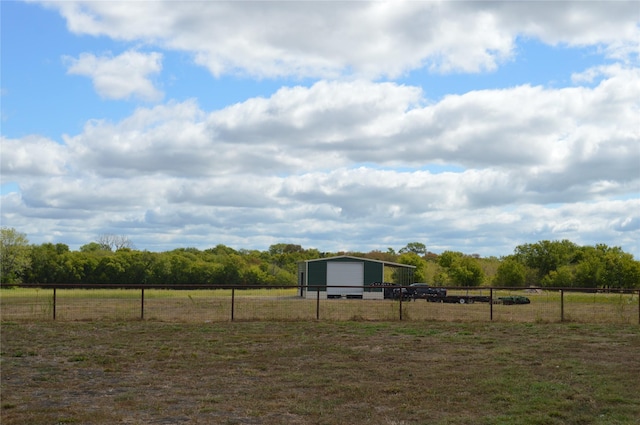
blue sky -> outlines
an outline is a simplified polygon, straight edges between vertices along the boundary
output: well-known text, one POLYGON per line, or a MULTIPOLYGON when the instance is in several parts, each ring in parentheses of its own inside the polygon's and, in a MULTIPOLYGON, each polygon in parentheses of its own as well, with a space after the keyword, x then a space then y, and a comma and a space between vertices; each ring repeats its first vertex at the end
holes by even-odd
POLYGON ((515 246, 544 239, 569 239, 580 244, 607 243, 639 256, 640 216, 640 81, 638 63, 640 11, 636 2, 544 2, 477 3, 395 2, 358 3, 224 2, 10 2, 1 2, 2 34, 2 224, 26 233, 32 243, 63 242, 75 249, 105 233, 127 235, 139 249, 207 248, 222 243, 236 248, 265 249, 272 243, 289 242, 324 251, 400 248, 410 242, 419 241, 436 253, 447 249, 497 256, 510 254, 515 246))

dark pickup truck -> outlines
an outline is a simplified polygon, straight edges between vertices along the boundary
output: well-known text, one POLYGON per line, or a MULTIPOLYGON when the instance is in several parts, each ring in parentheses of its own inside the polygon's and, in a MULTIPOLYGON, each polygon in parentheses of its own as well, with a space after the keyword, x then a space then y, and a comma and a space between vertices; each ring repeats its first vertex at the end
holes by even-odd
POLYGON ((407 292, 414 298, 442 297, 446 297, 448 291, 444 288, 434 287, 430 286, 426 283, 413 283, 407 288, 407 292))
POLYGON ((477 302, 489 302, 491 297, 485 296, 455 295, 447 295, 447 291, 446 288, 432 287, 425 283, 414 283, 407 289, 413 299, 424 299, 430 302, 470 304, 477 302))
POLYGON ((390 284, 384 283, 383 285, 389 285, 390 287, 385 289, 385 293, 384 298, 388 298, 399 299, 401 293, 404 300, 427 299, 434 297, 445 297, 447 293, 446 288, 440 288, 432 287, 425 283, 414 283, 407 287, 396 284, 390 284))

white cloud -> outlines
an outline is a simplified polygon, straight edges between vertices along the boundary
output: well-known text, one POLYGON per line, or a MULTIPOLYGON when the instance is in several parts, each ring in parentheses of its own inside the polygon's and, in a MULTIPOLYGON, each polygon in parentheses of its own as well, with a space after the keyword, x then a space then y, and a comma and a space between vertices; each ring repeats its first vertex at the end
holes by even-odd
POLYGON ((516 37, 534 37, 547 43, 574 46, 601 46, 613 57, 638 59, 640 30, 637 24, 639 13, 635 2, 469 2, 346 2, 340 3, 326 2, 114 2, 67 1, 42 4, 58 8, 67 21, 69 29, 77 34, 106 35, 116 40, 139 41, 176 50, 192 52, 197 63, 205 66, 216 76, 229 73, 239 73, 262 77, 289 76, 332 78, 351 73, 366 77, 395 76, 426 66, 435 72, 475 72, 491 70, 512 56, 516 37))
POLYGON ((108 177, 134 177, 145 174, 166 174, 203 175, 216 172, 216 162, 225 163, 224 153, 214 152, 203 121, 204 114, 192 100, 180 104, 172 103, 157 106, 151 109, 140 108, 129 117, 117 124, 98 120, 87 123, 82 134, 73 137, 65 136, 65 141, 75 162, 81 164, 92 173, 108 177))
POLYGON ((38 178, 42 176, 46 177, 55 176, 66 174, 66 167, 68 159, 68 152, 64 147, 51 140, 37 136, 28 136, 21 139, 11 139, 3 137, 0 138, 0 144, 2 147, 2 155, 0 155, 0 166, 3 181, 20 178, 31 177, 38 178))
MULTIPOLYGON (((337 182, 374 190, 383 178, 375 168, 407 167, 411 170, 429 169, 433 164, 449 164, 467 167, 466 173, 451 173, 456 176, 454 194, 463 191, 456 199, 474 203, 557 202, 564 197, 582 201, 597 194, 625 194, 630 185, 638 185, 637 159, 639 155, 640 137, 637 131, 637 115, 633 112, 640 94, 639 73, 620 72, 593 88, 570 88, 554 90, 525 86, 502 90, 479 91, 445 98, 437 104, 423 105, 420 89, 389 83, 345 82, 319 82, 311 87, 283 88, 269 98, 257 98, 206 114, 194 101, 161 105, 150 109, 141 108, 128 118, 118 123, 98 121, 88 123, 81 134, 66 138, 69 161, 89 174, 107 177, 170 176, 191 179, 236 176, 308 176, 316 182, 331 175, 325 170, 363 168, 369 174, 360 181, 359 174, 344 176, 327 184, 338 190, 337 182)), ((424 177, 429 181, 441 179, 439 175, 399 172, 394 178, 403 177, 397 186, 412 187, 424 177)))
MULTIPOLYGON (((244 248, 261 248, 284 239, 323 250, 400 248, 410 241, 421 240, 432 250, 454 249, 485 254, 508 254, 519 243, 565 238, 584 244, 603 242, 640 254, 640 131, 640 71, 636 66, 639 32, 637 2, 507 2, 343 2, 231 2, 62 2, 43 4, 59 9, 73 33, 107 37, 139 49, 184 51, 215 75, 324 78, 299 81, 309 86, 282 87, 266 97, 254 97, 214 110, 204 110, 197 99, 177 100, 137 109, 124 119, 101 118, 87 121, 82 131, 63 137, 63 144, 38 136, 2 140, 2 179, 18 183, 20 190, 2 195, 2 219, 38 240, 62 233, 69 243, 85 244, 101 232, 128 234, 137 246, 161 250, 183 245, 206 247, 221 243, 244 248), (443 96, 439 101, 427 99, 421 87, 373 80, 419 70, 444 73, 489 71, 514 58, 517 41, 525 37, 561 46, 588 46, 618 61, 573 73, 573 87, 558 88, 529 84, 443 96)), ((163 54, 129 50, 119 56, 87 54, 67 59, 68 73, 90 77, 104 98, 158 101, 164 96, 152 79, 163 70, 163 54)))
POLYGON ((116 56, 104 56, 98 57, 89 53, 83 53, 77 58, 64 57, 69 66, 67 72, 70 74, 87 76, 92 79, 94 87, 100 96, 110 99, 127 99, 133 96, 146 101, 159 101, 163 96, 161 91, 157 89, 149 79, 149 75, 159 73, 162 69, 162 54, 156 52, 144 53, 133 51, 128 51, 116 56))

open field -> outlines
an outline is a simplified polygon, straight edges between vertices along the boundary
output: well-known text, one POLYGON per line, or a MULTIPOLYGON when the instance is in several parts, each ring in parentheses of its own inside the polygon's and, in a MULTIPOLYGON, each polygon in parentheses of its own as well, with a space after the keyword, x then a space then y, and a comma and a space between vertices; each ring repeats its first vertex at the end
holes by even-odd
MULTIPOLYGON (((307 300, 296 296, 296 288, 264 289, 236 290, 232 298, 232 290, 217 289, 207 290, 175 290, 145 289, 143 304, 140 289, 58 289, 56 297, 56 320, 129 320, 138 318, 153 321, 192 322, 218 322, 231 320, 232 312, 234 320, 342 320, 399 320, 401 310, 403 321, 497 321, 541 323, 565 321, 591 323, 639 324, 640 320, 638 293, 585 293, 565 292, 561 303, 560 291, 543 291, 535 292, 499 290, 494 291, 494 298, 509 295, 526 295, 532 302, 527 305, 490 305, 486 303, 467 305, 429 303, 423 300, 402 303, 402 311, 397 300, 307 300)), ((53 316, 53 289, 18 288, 0 291, 0 312, 2 320, 16 321, 51 320, 53 316)), ((487 288, 468 291, 470 295, 489 295, 487 288)))
POLYGON ((2 425, 44 424, 301 424, 378 424, 385 425, 432 424, 640 424, 640 328, 636 325, 508 323, 283 321, 191 323, 168 323, 133 320, 92 322, 3 322, 1 330, 1 421, 2 425))

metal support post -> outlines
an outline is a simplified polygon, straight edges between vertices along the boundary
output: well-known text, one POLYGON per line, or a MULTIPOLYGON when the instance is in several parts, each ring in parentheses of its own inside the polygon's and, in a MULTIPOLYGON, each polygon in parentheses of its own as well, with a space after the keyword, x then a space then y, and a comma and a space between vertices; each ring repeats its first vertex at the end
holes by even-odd
POLYGON ((235 299, 235 288, 232 288, 231 305, 231 321, 234 321, 234 317, 235 299))
POLYGON ((564 322, 564 290, 562 289, 560 289, 560 293, 561 309, 561 322, 564 322))
POLYGON ((52 302, 53 316, 53 320, 56 320, 56 300, 57 296, 56 292, 56 288, 54 286, 53 291, 53 298, 52 302))
POLYGON ((490 288, 490 295, 489 299, 490 309, 490 321, 494 320, 493 319, 493 288, 490 288))

